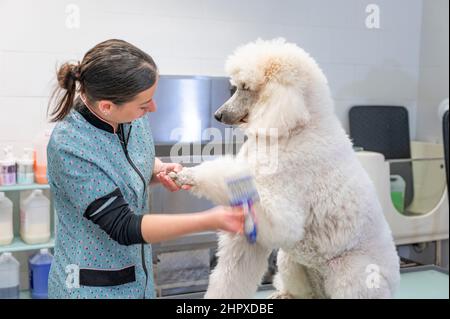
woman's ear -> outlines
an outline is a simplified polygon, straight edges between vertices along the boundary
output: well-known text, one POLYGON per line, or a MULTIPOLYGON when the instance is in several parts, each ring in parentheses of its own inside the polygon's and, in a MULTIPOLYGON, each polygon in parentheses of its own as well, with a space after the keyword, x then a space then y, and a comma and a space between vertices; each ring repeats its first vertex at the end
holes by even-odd
POLYGON ((101 113, 105 115, 110 115, 111 112, 113 107, 113 103, 110 101, 106 100, 102 100, 98 102, 98 106, 101 113))
POLYGON ((267 85, 262 93, 260 103, 254 111, 256 112, 249 122, 249 129, 256 132, 259 129, 268 129, 273 128, 278 131, 278 136, 288 136, 293 130, 300 129, 306 126, 310 120, 310 114, 305 104, 305 101, 301 89, 293 86, 287 86, 276 83, 267 85))

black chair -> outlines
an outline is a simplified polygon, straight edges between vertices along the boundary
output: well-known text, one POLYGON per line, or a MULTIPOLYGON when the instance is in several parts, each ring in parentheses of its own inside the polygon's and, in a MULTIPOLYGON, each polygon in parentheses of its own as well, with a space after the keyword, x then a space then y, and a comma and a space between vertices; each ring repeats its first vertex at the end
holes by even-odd
MULTIPOLYGON (((352 138, 354 146, 361 147, 365 150, 376 152, 383 154, 387 160, 392 159, 411 159, 410 138, 408 112, 406 108, 402 106, 353 106, 349 112, 350 137, 352 138)), ((391 163, 390 168, 391 175, 399 175, 404 179, 406 184, 405 195, 405 208, 410 205, 414 196, 412 162, 404 162, 400 163, 391 163)))
POLYGON ((449 193, 449 143, 449 111, 446 111, 443 117, 443 141, 444 145, 445 161, 446 170, 447 182, 447 189, 449 193))

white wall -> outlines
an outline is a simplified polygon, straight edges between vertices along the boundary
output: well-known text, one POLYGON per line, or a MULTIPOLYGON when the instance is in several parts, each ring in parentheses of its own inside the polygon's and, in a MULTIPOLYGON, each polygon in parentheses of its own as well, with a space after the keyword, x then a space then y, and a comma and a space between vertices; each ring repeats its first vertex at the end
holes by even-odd
POLYGON ((442 100, 449 97, 449 0, 425 0, 423 4, 423 23, 421 41, 420 69, 417 116, 417 138, 424 141, 437 142, 442 142, 442 135, 441 120, 438 116, 438 107, 442 100))
POLYGON ((162 74, 190 74, 223 75, 224 61, 236 46, 258 38, 271 38, 281 36, 302 46, 316 58, 328 77, 336 102, 336 112, 347 128, 347 113, 350 106, 361 103, 403 105, 409 109, 411 118, 411 133, 414 138, 418 83, 422 0, 194 0, 30 0, 0 0, 0 147, 12 143, 18 156, 23 146, 29 145, 38 132, 44 128, 47 102, 53 84, 56 65, 69 59, 80 59, 87 50, 100 41, 110 38, 121 38, 136 45, 152 55, 159 65, 162 74), (371 3, 379 4, 381 28, 368 30, 365 25, 366 6, 371 3), (80 7, 80 29, 68 29, 65 24, 67 18, 66 7, 71 2, 80 7))

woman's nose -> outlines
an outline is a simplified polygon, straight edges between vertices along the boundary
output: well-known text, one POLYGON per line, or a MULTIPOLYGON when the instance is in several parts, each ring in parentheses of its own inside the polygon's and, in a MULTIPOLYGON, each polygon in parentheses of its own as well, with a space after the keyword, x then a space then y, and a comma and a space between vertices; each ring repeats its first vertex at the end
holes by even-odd
POLYGON ((155 101, 151 101, 150 106, 149 104, 148 112, 155 112, 157 108, 156 102, 155 101))

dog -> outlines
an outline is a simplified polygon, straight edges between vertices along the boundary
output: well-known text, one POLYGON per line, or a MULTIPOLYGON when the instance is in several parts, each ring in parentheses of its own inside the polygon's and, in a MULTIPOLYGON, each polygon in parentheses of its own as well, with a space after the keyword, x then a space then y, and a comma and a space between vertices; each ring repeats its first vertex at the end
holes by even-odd
POLYGON ((258 220, 258 235, 256 244, 249 244, 243 235, 220 233, 218 245, 218 263, 211 274, 205 298, 252 298, 267 268, 269 253, 278 248, 277 263, 278 271, 274 279, 275 292, 270 298, 391 298, 398 287, 400 277, 398 256, 390 229, 386 221, 373 184, 358 160, 349 139, 334 112, 334 105, 325 75, 312 57, 298 46, 281 38, 267 41, 260 39, 237 48, 226 62, 226 69, 236 90, 233 96, 214 113, 215 118, 222 123, 240 126, 248 137, 236 157, 224 157, 183 170, 172 177, 178 185, 192 185, 191 191, 198 196, 207 198, 218 204, 227 205, 226 178, 249 171, 254 177, 260 200, 255 207, 258 220), (273 140, 277 150, 261 152, 258 148, 262 140, 273 140))

